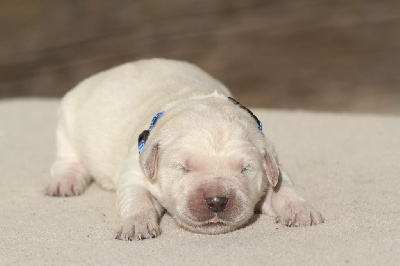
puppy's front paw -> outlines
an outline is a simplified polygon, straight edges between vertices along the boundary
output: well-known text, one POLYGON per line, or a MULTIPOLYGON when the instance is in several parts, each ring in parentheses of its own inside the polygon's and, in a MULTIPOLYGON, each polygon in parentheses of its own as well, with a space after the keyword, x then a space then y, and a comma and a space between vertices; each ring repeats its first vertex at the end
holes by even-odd
POLYGON ((45 188, 44 193, 49 196, 77 196, 83 193, 85 190, 87 186, 86 182, 77 177, 69 176, 70 177, 66 177, 58 179, 53 181, 45 188))
POLYGON ((64 161, 60 160, 55 162, 54 162, 51 168, 51 175, 53 178, 52 182, 45 188, 44 193, 50 196, 76 196, 81 194, 85 191, 92 179, 87 169, 80 163, 72 161, 64 161))
POLYGON ((288 202, 282 207, 277 215, 276 220, 281 222, 281 223, 290 227, 293 226, 305 226, 316 225, 324 222, 325 220, 324 216, 307 203, 307 202, 299 200, 295 200, 297 201, 292 201, 288 202))
POLYGON ((144 214, 137 214, 123 221, 123 225, 120 228, 115 235, 115 239, 124 240, 142 240, 150 238, 155 238, 161 234, 161 231, 158 224, 157 220, 148 215, 144 214))

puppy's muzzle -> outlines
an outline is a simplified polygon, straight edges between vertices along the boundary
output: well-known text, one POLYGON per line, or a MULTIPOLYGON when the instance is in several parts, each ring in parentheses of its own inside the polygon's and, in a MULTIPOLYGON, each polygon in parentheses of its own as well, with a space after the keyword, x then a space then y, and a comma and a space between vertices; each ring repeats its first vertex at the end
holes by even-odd
POLYGON ((205 198, 205 202, 207 207, 210 211, 215 212, 215 213, 223 211, 226 207, 228 203, 229 199, 229 198, 221 196, 215 196, 213 197, 209 197, 205 198))

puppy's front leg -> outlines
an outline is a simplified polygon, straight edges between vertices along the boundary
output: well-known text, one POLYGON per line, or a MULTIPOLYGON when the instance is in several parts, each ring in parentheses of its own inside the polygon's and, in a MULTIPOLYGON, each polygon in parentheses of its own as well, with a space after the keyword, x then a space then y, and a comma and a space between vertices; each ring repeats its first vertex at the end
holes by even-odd
POLYGON ((139 240, 156 237, 156 236, 160 235, 161 231, 159 225, 159 219, 163 211, 163 207, 157 202, 149 192, 149 191, 140 185, 136 184, 126 184, 117 190, 117 203, 123 223, 117 232, 115 236, 116 239, 125 240, 139 240))
POLYGON ((299 226, 301 225, 306 226, 319 224, 325 221, 323 215, 306 202, 304 198, 299 195, 292 183, 289 177, 286 173, 281 171, 277 185, 274 187, 270 186, 264 199, 260 203, 260 211, 275 218, 282 223, 288 226, 299 226))

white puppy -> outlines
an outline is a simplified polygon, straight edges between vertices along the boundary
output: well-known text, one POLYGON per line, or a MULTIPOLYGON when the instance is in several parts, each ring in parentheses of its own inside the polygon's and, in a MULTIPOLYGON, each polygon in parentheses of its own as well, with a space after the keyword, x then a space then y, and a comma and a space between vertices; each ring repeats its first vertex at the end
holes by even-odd
POLYGON ((323 216, 306 202, 296 191, 287 175, 280 169, 275 151, 262 132, 262 125, 250 111, 231 98, 230 90, 195 66, 184 62, 160 59, 151 59, 125 64, 86 79, 67 94, 61 102, 57 132, 57 157, 51 168, 52 181, 44 192, 51 196, 69 196, 82 194, 93 179, 106 189, 115 189, 117 194, 117 205, 123 222, 115 238, 128 240, 151 238, 160 234, 159 220, 165 209, 171 214, 179 225, 194 232, 213 234, 229 232, 246 224, 256 210, 274 217, 289 226, 312 225, 324 222, 323 216))

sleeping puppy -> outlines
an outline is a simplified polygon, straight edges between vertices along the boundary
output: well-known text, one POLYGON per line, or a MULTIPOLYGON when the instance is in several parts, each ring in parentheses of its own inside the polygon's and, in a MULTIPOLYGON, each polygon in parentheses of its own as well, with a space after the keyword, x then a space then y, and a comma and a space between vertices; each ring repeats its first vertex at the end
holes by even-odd
POLYGON ((116 190, 118 209, 122 219, 122 225, 117 231, 115 238, 125 240, 153 238, 160 235, 159 219, 165 210, 169 212, 177 223, 190 231, 208 234, 226 233, 245 225, 253 215, 255 210, 274 217, 287 226, 314 225, 324 222, 323 216, 306 202, 296 191, 287 174, 280 168, 275 150, 262 131, 262 124, 252 112, 233 99, 226 87, 192 64, 164 59, 152 59, 125 64, 90 77, 79 84, 64 97, 61 103, 57 132, 57 155, 50 172, 53 180, 44 191, 48 196, 72 196, 82 194, 93 179, 105 189, 116 190))

